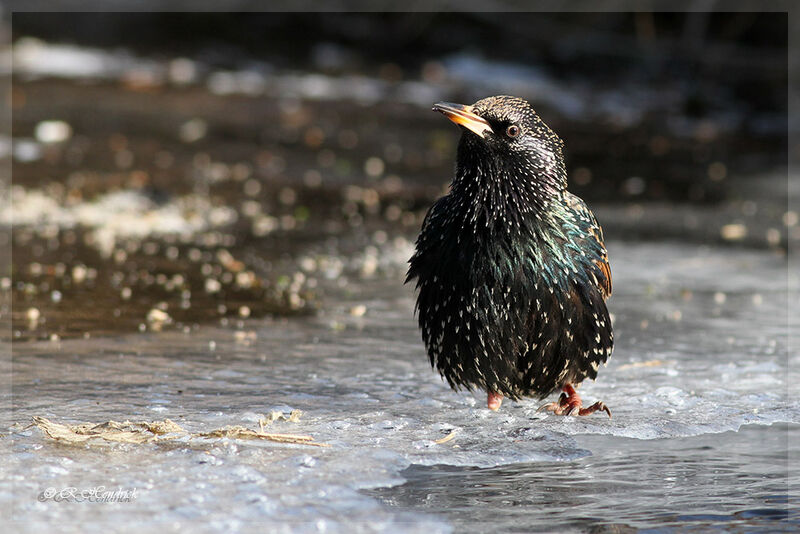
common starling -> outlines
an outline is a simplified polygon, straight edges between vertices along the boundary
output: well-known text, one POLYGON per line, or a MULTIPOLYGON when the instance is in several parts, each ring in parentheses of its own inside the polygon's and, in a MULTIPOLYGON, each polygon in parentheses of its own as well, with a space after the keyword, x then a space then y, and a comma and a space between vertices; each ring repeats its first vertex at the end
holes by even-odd
POLYGON ((560 415, 587 415, 599 410, 611 411, 600 401, 584 409, 575 387, 587 377, 596 379, 599 364, 607 362, 613 347, 612 327, 605 301, 611 294, 611 272, 600 226, 582 199, 568 192, 562 141, 540 118, 526 100, 509 96, 483 98, 471 106, 441 102, 432 107, 462 128, 455 173, 448 194, 436 201, 426 215, 405 282, 415 280, 418 293, 416 313, 430 360, 453 389, 482 389, 488 393, 488 409, 498 410, 504 396, 516 400, 530 396, 543 398, 560 389, 564 391, 558 401, 541 407, 560 415))

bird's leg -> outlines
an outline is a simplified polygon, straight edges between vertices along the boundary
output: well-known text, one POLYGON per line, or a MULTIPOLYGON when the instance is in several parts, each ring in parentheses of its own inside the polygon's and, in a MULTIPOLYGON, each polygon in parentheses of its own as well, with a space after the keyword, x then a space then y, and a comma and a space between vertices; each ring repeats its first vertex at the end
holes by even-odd
POLYGON ((549 403, 542 406, 537 411, 547 410, 552 412, 556 415, 575 415, 582 416, 589 415, 597 411, 605 411, 611 419, 611 413, 608 407, 604 403, 599 401, 586 408, 582 407, 583 403, 575 388, 570 384, 565 384, 562 388, 562 393, 558 402, 549 403))
POLYGON ((487 404, 488 408, 493 411, 497 411, 500 407, 504 396, 500 393, 489 391, 488 393, 487 404))

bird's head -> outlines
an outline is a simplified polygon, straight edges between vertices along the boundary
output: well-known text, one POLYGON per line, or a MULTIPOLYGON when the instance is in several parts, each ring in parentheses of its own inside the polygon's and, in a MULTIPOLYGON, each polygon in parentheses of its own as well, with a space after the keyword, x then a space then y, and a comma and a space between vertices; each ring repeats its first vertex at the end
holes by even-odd
POLYGON ((538 186, 551 192, 566 189, 566 176, 562 152, 563 142, 540 118, 527 101, 518 97, 506 96, 495 96, 482 99, 470 106, 443 102, 434 105, 432 110, 440 112, 463 129, 457 157, 457 175, 477 174, 491 177, 496 181, 511 180, 525 185, 538 186))

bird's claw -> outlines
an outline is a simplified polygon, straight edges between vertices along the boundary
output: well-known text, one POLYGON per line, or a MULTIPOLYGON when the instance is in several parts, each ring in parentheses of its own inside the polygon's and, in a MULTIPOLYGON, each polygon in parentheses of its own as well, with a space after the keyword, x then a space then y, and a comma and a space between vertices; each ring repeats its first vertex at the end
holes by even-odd
POLYGON ((537 413, 544 411, 550 411, 557 415, 565 415, 564 411, 563 411, 568 399, 567 393, 562 393, 559 398, 558 402, 552 402, 545 404, 541 406, 537 409, 537 413))
POLYGON ((593 404, 587 408, 580 408, 577 415, 583 416, 588 415, 597 411, 605 411, 610 419, 612 417, 610 409, 602 402, 598 401, 593 404))
POLYGON ((536 409, 537 413, 545 411, 549 411, 556 412, 556 410, 560 409, 558 403, 554 402, 552 402, 543 405, 536 409))
POLYGON ((536 412, 550 411, 557 415, 563 415, 568 416, 572 415, 579 416, 584 416, 589 415, 597 411, 605 411, 611 419, 611 411, 604 403, 599 401, 586 408, 582 408, 582 401, 573 388, 569 387, 569 393, 563 392, 557 402, 548 403, 539 407, 536 412))

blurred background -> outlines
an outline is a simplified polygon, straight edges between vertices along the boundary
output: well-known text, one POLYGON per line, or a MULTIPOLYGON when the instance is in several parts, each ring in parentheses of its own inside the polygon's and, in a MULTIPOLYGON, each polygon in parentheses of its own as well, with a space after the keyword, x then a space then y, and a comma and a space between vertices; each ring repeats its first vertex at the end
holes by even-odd
MULTIPOLYGON (((423 216, 434 199, 444 193, 451 177, 459 131, 429 108, 440 100, 468 103, 493 94, 524 96, 565 142, 571 191, 584 198, 600 220, 608 241, 674 241, 676 257, 684 243, 704 243, 770 251, 781 256, 800 236, 798 213, 787 208, 787 14, 779 13, 297 13, 3 13, 11 48, 2 51, 12 69, 12 137, 0 137, 0 157, 11 161, 13 180, 0 213, 1 224, 12 224, 12 276, 1 280, 13 299, 13 339, 54 339, 167 329, 191 332, 205 322, 240 325, 250 317, 280 318, 300 314, 320 314, 355 295, 397 294, 423 216)), ((353 317, 366 313, 363 304, 347 309, 353 317)))

